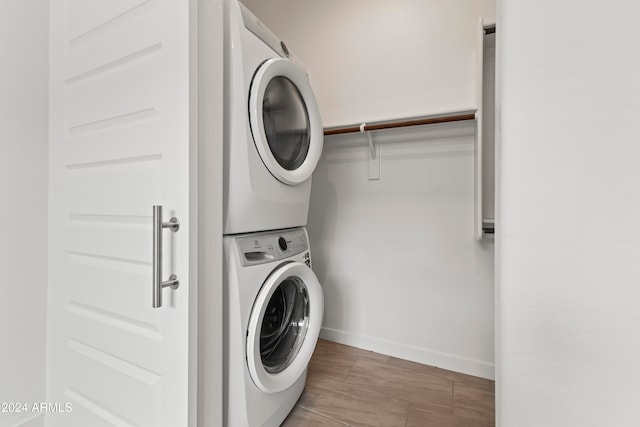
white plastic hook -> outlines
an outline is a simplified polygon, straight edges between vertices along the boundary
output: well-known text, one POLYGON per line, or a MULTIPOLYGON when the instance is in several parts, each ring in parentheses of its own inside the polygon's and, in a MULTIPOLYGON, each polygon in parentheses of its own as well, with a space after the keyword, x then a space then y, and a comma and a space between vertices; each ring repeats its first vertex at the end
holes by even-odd
MULTIPOLYGON (((375 147, 372 140, 371 133, 367 131, 366 133, 368 138, 369 145, 371 158, 374 159, 376 158, 376 152, 375 147)), ((360 131, 361 133, 365 133, 365 131, 366 123, 362 123, 360 126, 360 131)))
POLYGON ((371 131, 365 131, 366 123, 362 123, 360 126, 360 132, 367 134, 370 151, 369 168, 369 180, 380 180, 380 168, 379 151, 379 146, 374 146, 371 134, 371 131))

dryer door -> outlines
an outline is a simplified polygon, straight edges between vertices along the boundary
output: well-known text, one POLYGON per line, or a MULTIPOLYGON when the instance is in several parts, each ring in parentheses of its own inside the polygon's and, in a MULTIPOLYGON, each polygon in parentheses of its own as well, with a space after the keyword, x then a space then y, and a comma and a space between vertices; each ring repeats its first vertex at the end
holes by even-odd
POLYGON ((286 389, 292 385, 304 374, 316 345, 323 316, 323 290, 312 270, 301 262, 292 262, 281 266, 272 272, 263 285, 254 304, 249 321, 247 339, 247 359, 249 371, 254 382, 259 389, 267 393, 275 393, 286 389))
POLYGON ((323 129, 317 105, 307 74, 292 62, 282 58, 273 58, 263 63, 255 74, 251 86, 249 102, 250 125, 255 145, 263 162, 273 176, 285 184, 294 185, 304 182, 311 176, 321 156, 323 143, 323 129))

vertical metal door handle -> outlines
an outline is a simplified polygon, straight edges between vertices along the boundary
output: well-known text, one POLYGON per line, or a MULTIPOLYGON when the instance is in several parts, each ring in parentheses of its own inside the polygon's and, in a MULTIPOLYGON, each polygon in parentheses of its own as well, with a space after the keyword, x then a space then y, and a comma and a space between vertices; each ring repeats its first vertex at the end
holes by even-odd
POLYGON ((164 228, 168 228, 173 232, 178 232, 180 224, 178 218, 172 217, 169 222, 163 222, 163 207, 158 205, 153 205, 153 249, 152 272, 152 307, 157 308, 162 306, 162 291, 164 287, 169 287, 176 290, 179 286, 179 280, 177 276, 173 274, 170 275, 169 280, 165 281, 162 280, 163 237, 162 232, 164 228))

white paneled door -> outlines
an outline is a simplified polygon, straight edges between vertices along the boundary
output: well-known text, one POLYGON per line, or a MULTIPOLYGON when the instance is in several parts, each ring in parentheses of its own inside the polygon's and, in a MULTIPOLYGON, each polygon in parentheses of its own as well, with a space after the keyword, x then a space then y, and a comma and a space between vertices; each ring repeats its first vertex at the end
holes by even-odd
POLYGON ((47 414, 47 425, 70 427, 131 426, 176 427, 189 425, 189 304, 192 278, 189 269, 190 204, 189 167, 189 2, 168 0, 55 0, 50 3, 50 141, 49 260, 47 401, 59 405, 47 414), (173 215, 180 220, 179 232, 164 231, 163 280, 176 273, 180 280, 179 289, 163 289, 163 307, 152 309, 152 205, 164 205, 165 222, 173 215))

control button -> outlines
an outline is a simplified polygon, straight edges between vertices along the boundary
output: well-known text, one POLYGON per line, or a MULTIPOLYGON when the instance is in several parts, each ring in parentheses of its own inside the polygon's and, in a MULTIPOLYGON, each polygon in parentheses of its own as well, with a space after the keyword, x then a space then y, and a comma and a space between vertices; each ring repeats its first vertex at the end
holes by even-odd
POLYGON ((287 241, 282 237, 281 236, 278 240, 279 247, 284 251, 286 251, 288 246, 287 245, 287 241))

